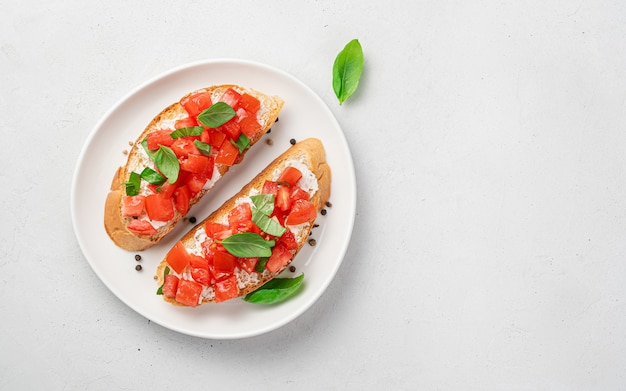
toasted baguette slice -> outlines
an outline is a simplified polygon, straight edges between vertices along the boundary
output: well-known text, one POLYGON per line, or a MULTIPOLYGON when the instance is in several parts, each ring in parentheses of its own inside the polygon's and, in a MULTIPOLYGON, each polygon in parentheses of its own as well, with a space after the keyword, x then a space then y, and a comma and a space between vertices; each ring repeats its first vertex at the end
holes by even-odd
MULTIPOLYGON (((156 168, 154 164, 145 152, 142 142, 148 134, 159 130, 168 129, 173 130, 177 120, 183 120, 190 117, 180 102, 187 97, 200 92, 207 92, 211 94, 212 103, 216 103, 230 87, 240 94, 250 94, 260 101, 260 108, 256 113, 256 118, 260 126, 259 130, 249 137, 250 146, 254 145, 271 127, 277 119, 284 102, 279 96, 269 96, 254 90, 234 85, 220 85, 206 88, 189 93, 178 102, 172 104, 156 116, 139 136, 130 150, 126 164, 118 169, 113 178, 105 204, 104 215, 105 230, 114 243, 121 248, 131 251, 139 251, 150 247, 159 242, 184 216, 174 207, 174 217, 166 222, 155 222, 149 219, 146 213, 138 217, 132 217, 124 216, 122 212, 124 195, 126 195, 125 185, 132 171, 140 174, 144 167, 156 168), (127 227, 134 219, 147 220, 157 232, 152 230, 142 233, 136 229, 132 231, 127 227)), ((212 175, 200 190, 189 198, 189 208, 197 203, 229 169, 229 165, 215 164, 212 175)), ((241 163, 247 149, 236 158, 234 164, 241 163)), ((142 180, 142 192, 150 193, 142 180)))
MULTIPOLYGON (((310 138, 295 144, 272 162, 249 183, 209 216, 184 235, 176 246, 182 245, 188 254, 206 259, 206 248, 216 243, 207 234, 205 227, 207 222, 219 223, 228 225, 230 211, 244 203, 251 203, 250 196, 262 194, 266 181, 276 181, 285 168, 291 166, 297 168, 304 175, 295 185, 308 192, 310 202, 315 206, 315 217, 330 198, 331 170, 325 159, 324 147, 318 139, 310 138)), ((157 269, 158 284, 163 288, 163 298, 172 304, 194 306, 206 303, 223 301, 221 297, 215 297, 215 277, 208 285, 193 282, 192 263, 181 269, 178 265, 179 273, 174 271, 175 267, 168 262, 171 252, 161 262, 157 269), (192 281, 197 290, 202 285, 201 293, 196 300, 179 300, 180 284, 183 280, 192 281), (177 283, 178 291, 175 296, 170 289, 169 295, 164 286, 166 270, 171 275, 179 279, 177 283)), ((269 270, 271 258, 263 272, 246 272, 238 262, 233 274, 236 278, 238 292, 236 296, 227 298, 241 297, 255 290, 278 275, 287 268, 307 240, 316 218, 312 220, 298 225, 286 227, 297 243, 291 248, 284 264, 273 267, 273 272, 269 270)), ((272 252, 279 246, 280 240, 274 237, 277 243, 272 252)))

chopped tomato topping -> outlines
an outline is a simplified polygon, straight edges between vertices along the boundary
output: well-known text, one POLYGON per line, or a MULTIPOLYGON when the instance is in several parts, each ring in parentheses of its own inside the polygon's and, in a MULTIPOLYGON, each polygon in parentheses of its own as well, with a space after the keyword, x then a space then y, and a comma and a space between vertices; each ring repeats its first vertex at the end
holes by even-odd
POLYGON ((276 195, 278 190, 278 186, 277 182, 266 180, 263 186, 262 193, 263 194, 271 194, 276 195))
POLYGON ((196 174, 192 174, 187 180, 187 185, 190 190, 192 194, 196 194, 202 190, 207 181, 207 178, 201 175, 196 174))
POLYGON ((226 225, 217 223, 209 221, 208 220, 205 224, 205 231, 208 237, 214 239, 215 239, 215 237, 216 233, 228 230, 230 228, 226 225))
POLYGON ((241 132, 245 134, 246 136, 251 137, 258 133, 262 128, 258 122, 255 116, 248 116, 241 119, 239 123, 241 132))
POLYGON ((178 303, 190 306, 195 308, 199 303, 200 297, 203 288, 202 285, 194 281, 189 280, 181 279, 178 283, 175 299, 178 303))
POLYGON ((212 278, 210 273, 208 264, 207 263, 206 267, 191 268, 191 275, 194 281, 207 286, 211 284, 211 280, 212 278))
POLYGON ((277 243, 272 250, 272 254, 268 260, 266 264, 266 269, 273 273, 278 271, 285 265, 289 262, 293 255, 283 244, 277 243))
POLYGON ((249 113, 253 114, 257 112, 260 108, 260 101, 255 97, 249 94, 245 93, 241 95, 241 98, 239 103, 239 107, 243 108, 245 110, 249 113))
POLYGON ((203 111, 208 108, 212 105, 211 93, 205 91, 192 94, 182 99, 181 99, 180 103, 186 110, 190 117, 196 117, 203 111))
POLYGON ((221 131, 219 129, 209 128, 210 142, 211 146, 215 148, 217 150, 219 150, 226 139, 226 135, 221 131))
POLYGON ((252 220, 252 212, 250 204, 245 202, 238 205, 234 208, 228 213, 228 221, 231 228, 238 223, 252 220))
POLYGON ((179 129, 183 128, 188 127, 198 126, 196 119, 191 117, 180 119, 175 121, 175 129, 179 129))
POLYGON ((306 200, 296 200, 293 205, 291 211, 285 220, 285 225, 296 225, 312 221, 316 218, 317 212, 314 205, 310 201, 306 200))
POLYGON ((283 245, 284 245, 287 250, 296 250, 298 246, 298 244, 293 233, 289 230, 286 230, 280 238, 279 238, 277 242, 283 245))
POLYGON ((213 265, 214 270, 214 275, 219 279, 222 275, 233 274, 236 263, 237 257, 234 256, 226 252, 219 251, 214 254, 213 265))
POLYGON ((156 192, 161 195, 165 198, 171 198, 173 195, 177 187, 178 181, 173 184, 171 184, 168 180, 161 185, 155 187, 156 192))
POLYGON ((176 189, 174 193, 174 202, 176 210, 181 214, 185 215, 188 213, 190 205, 190 189, 186 186, 181 186, 176 189))
POLYGON ((302 173, 296 168, 288 165, 282 173, 278 179, 278 182, 284 182, 288 183, 292 186, 295 186, 302 176, 302 173))
POLYGON ((180 169, 189 172, 197 174, 203 174, 206 170, 209 163, 209 158, 206 156, 189 154, 187 157, 179 159, 180 165, 180 169))
POLYGON ((239 149, 230 142, 226 140, 222 145, 215 159, 215 164, 218 164, 228 166, 232 166, 236 160, 239 154, 239 149))
POLYGON ((239 137, 242 131, 240 126, 235 117, 220 127, 220 128, 225 135, 229 138, 233 140, 237 140, 239 137))
POLYGON ((126 227, 132 232, 137 234, 150 236, 151 235, 156 235, 157 233, 156 229, 147 221, 144 220, 132 219, 126 227))
POLYGON ((237 265, 248 273, 253 273, 259 258, 257 257, 253 257, 255 258, 238 258, 237 261, 237 265))
POLYGON ((290 199, 292 203, 299 199, 301 199, 308 200, 310 196, 308 192, 301 188, 297 186, 292 186, 290 193, 290 199))
POLYGON ((138 217, 142 215, 144 209, 145 201, 145 196, 139 195, 133 196, 123 196, 122 201, 122 216, 133 216, 138 217))
POLYGON ((241 94, 240 94, 232 88, 228 88, 218 100, 226 103, 236 110, 237 107, 241 98, 241 94))
POLYGON ((235 275, 231 275, 231 276, 215 283, 214 289, 215 291, 215 301, 220 302, 237 297, 239 294, 239 289, 237 283, 237 279, 235 275))
POLYGON ((291 208, 290 190, 288 186, 282 186, 278 188, 277 193, 275 197, 275 207, 283 211, 287 211, 291 208))
POLYGON ((154 151, 159 149, 160 145, 167 146, 171 146, 175 140, 170 136, 171 130, 158 130, 153 132, 152 132, 147 135, 147 146, 149 150, 154 151))
POLYGON ((168 222, 170 220, 174 217, 174 206, 172 198, 163 193, 158 193, 146 196, 145 202, 145 206, 148 217, 152 220, 168 222))
POLYGON ((187 137, 182 137, 184 138, 179 138, 174 141, 171 146, 172 150, 176 155, 178 157, 186 157, 191 154, 200 155, 200 152, 194 143, 192 139, 187 137))
POLYGON ((171 298, 175 298, 177 290, 179 279, 178 277, 172 274, 168 274, 164 276, 164 282, 162 288, 162 292, 165 297, 171 298))
POLYGON ((181 274, 189 263, 190 261, 190 254, 189 254, 181 241, 178 241, 174 247, 167 253, 166 257, 166 261, 169 265, 176 273, 181 274))

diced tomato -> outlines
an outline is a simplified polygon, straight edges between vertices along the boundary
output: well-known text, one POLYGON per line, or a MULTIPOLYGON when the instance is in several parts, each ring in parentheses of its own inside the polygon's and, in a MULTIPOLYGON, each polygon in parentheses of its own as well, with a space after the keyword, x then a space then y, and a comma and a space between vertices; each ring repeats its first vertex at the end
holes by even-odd
POLYGON ((236 110, 236 115, 238 123, 239 122, 244 118, 250 116, 251 114, 246 111, 246 110, 240 107, 236 110))
POLYGON ((148 221, 144 220, 132 219, 127 226, 128 229, 134 233, 142 235, 146 235, 148 236, 157 234, 156 229, 148 221))
POLYGON ((191 275, 194 281, 206 286, 210 285, 212 277, 211 276, 208 265, 207 266, 206 268, 192 268, 191 271, 191 275))
POLYGON ((211 179, 213 175, 215 163, 214 161, 214 157, 210 156, 206 158, 208 158, 208 162, 205 170, 202 174, 203 177, 209 179, 211 179))
POLYGON ((176 154, 177 157, 186 157, 191 154, 200 155, 200 152, 196 146, 191 138, 179 138, 174 141, 171 146, 172 151, 176 154))
POLYGON ((168 274, 164 276, 164 282, 162 288, 162 292, 165 297, 171 298, 175 298, 177 290, 179 279, 178 277, 172 274, 168 274))
POLYGON ((181 274, 189 263, 190 261, 190 254, 189 254, 181 241, 178 241, 171 250, 167 253, 166 257, 166 261, 169 265, 176 273, 181 274))
POLYGON ((208 179, 201 175, 197 174, 192 174, 187 180, 187 185, 192 194, 196 194, 202 190, 208 179))
POLYGON ((177 185, 179 181, 178 181, 173 184, 171 184, 168 180, 161 185, 155 188, 159 190, 156 192, 166 198, 171 198, 173 195, 178 185, 177 185))
POLYGON ((293 255, 284 245, 280 244, 276 244, 272 250, 272 254, 268 260, 266 264, 266 269, 273 273, 278 271, 285 265, 289 262, 293 255))
POLYGON ((218 164, 228 166, 232 166, 236 160, 239 154, 238 148, 228 141, 225 141, 222 145, 215 159, 215 163, 218 164))
POLYGON ((239 137, 242 131, 240 126, 235 117, 229 121, 224 124, 220 127, 221 131, 229 138, 233 140, 237 140, 239 137))
POLYGON ((275 218, 277 219, 279 223, 283 226, 285 225, 284 222, 287 216, 288 212, 280 210, 280 208, 276 207, 275 207, 273 212, 271 216, 269 217, 275 218))
POLYGON ((248 273, 253 273, 259 258, 257 257, 253 257, 255 258, 238 258, 237 261, 237 265, 248 273))
POLYGON ((240 94, 232 88, 228 88, 218 100, 226 103, 236 110, 237 107, 241 98, 241 94, 240 94))
POLYGON ((208 270, 208 260, 204 257, 197 255, 193 254, 189 254, 189 264, 191 268, 207 268, 208 270))
POLYGON ((312 221, 316 218, 317 212, 316 208, 310 201, 306 200, 296 200, 294 203, 290 212, 285 220, 285 225, 296 225, 312 221))
POLYGON ((138 217, 142 215, 144 209, 145 201, 145 196, 139 195, 133 196, 123 196, 122 201, 122 216, 133 216, 138 217))
POLYGON ((167 197, 164 193, 159 193, 146 196, 145 204, 145 208, 148 216, 151 220, 162 221, 166 222, 170 220, 174 217, 174 206, 173 201, 171 197, 167 197))
POLYGON ((189 154, 186 158, 179 158, 180 164, 180 169, 189 172, 197 174, 203 174, 206 170, 209 163, 209 157, 202 155, 197 155, 189 154))
POLYGON ((240 222, 249 221, 252 219, 252 212, 250 204, 245 202, 238 205, 231 210, 228 214, 228 221, 231 228, 240 222))
POLYGON ((290 230, 286 230, 280 238, 279 238, 277 242, 283 245, 288 250, 293 250, 297 249, 298 245, 294 235, 290 230))
POLYGON ((226 139, 226 135, 220 130, 219 129, 209 128, 208 130, 210 134, 210 143, 213 148, 215 148, 215 150, 219 150, 226 139))
POLYGON ((291 208, 290 190, 288 186, 280 186, 275 197, 275 207, 283 211, 287 211, 291 208))
POLYGON ((198 126, 198 123, 196 119, 191 117, 180 119, 175 121, 175 129, 179 129, 183 128, 188 127, 198 126))
POLYGON ((208 264, 212 265, 214 256, 213 246, 214 244, 213 240, 209 239, 207 239, 201 243, 201 248, 206 260, 207 260, 208 264))
POLYGON ((216 233, 228 230, 230 228, 226 225, 209 221, 208 220, 205 224, 205 231, 208 237, 214 239, 215 239, 215 235, 216 233))
POLYGON ((215 278, 219 279, 223 275, 229 274, 233 273, 236 263, 237 257, 234 256, 226 252, 219 251, 214 254, 213 265, 215 278))
POLYGON ((243 221, 237 222, 231 226, 231 230, 233 234, 236 233, 242 233, 249 232, 259 234, 263 233, 262 232, 262 231, 254 222, 250 220, 245 220, 247 221, 243 221))
POLYGON ((278 190, 278 186, 277 182, 266 180, 263 185, 262 194, 271 194, 276 195, 278 190))
POLYGON ((215 283, 214 287, 215 295, 215 301, 220 302, 237 297, 239 294, 239 288, 238 288, 236 275, 231 275, 231 276, 215 283))
POLYGON ((200 141, 201 141, 207 144, 210 144, 210 133, 208 129, 209 128, 205 128, 200 136, 200 141))
POLYGON ((296 168, 291 166, 287 166, 283 171, 278 179, 278 182, 284 182, 288 183, 292 186, 295 186, 302 176, 302 173, 296 168))
POLYGON ((253 114, 257 112, 260 108, 260 101, 255 97, 249 94, 245 93, 241 95, 241 98, 238 106, 244 109, 249 113, 253 114))
POLYGON ((298 186, 292 186, 291 188, 290 195, 290 199, 292 203, 299 199, 301 199, 308 200, 310 197, 309 193, 303 189, 298 186))
POLYGON ((149 150, 154 151, 158 149, 160 145, 167 146, 171 146, 175 140, 170 136, 171 130, 158 130, 147 134, 147 146, 149 150))
POLYGON ((193 94, 181 99, 180 103, 186 110, 190 117, 196 117, 203 111, 208 108, 212 105, 211 93, 204 91, 193 94))
POLYGON ((182 215, 186 215, 189 210, 190 204, 190 189, 186 186, 181 186, 176 189, 174 193, 174 202, 176 210, 182 215))
POLYGON ((194 281, 189 280, 181 279, 178 283, 175 299, 178 303, 192 307, 196 307, 199 303, 201 293, 203 288, 202 285, 194 281))
POLYGON ((247 136, 252 137, 258 133, 262 128, 258 122, 255 116, 249 116, 242 118, 239 123, 241 132, 247 136))

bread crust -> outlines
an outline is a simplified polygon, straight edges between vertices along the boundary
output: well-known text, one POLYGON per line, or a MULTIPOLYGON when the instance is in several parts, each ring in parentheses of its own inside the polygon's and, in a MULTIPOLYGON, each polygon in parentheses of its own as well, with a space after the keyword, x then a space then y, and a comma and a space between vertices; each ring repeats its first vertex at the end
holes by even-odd
MULTIPOLYGON (((113 177, 109 192, 106 198, 104 209, 104 222, 105 230, 110 238, 118 247, 130 251, 142 251, 154 245, 167 235, 184 216, 176 211, 173 219, 157 229, 157 234, 149 236, 136 234, 126 228, 130 218, 122 215, 122 198, 125 193, 124 185, 132 171, 131 167, 145 165, 145 157, 141 143, 148 133, 161 129, 162 124, 184 118, 188 116, 184 108, 179 102, 175 102, 156 115, 135 141, 129 153, 126 164, 118 168, 113 177)), ((270 96, 248 88, 230 84, 209 87, 190 92, 181 99, 199 92, 211 92, 214 103, 230 87, 241 93, 247 93, 256 97, 261 103, 261 108, 257 116, 263 129, 250 138, 250 146, 254 145, 262 136, 268 132, 276 120, 284 102, 279 96, 270 96)), ((198 202, 211 189, 203 189, 194 197, 190 201, 190 208, 198 202)), ((229 166, 218 165, 214 167, 221 177, 229 170, 229 166)), ((240 164, 247 150, 236 159, 235 164, 240 164)))
MULTIPOLYGON (((330 197, 331 191, 331 169, 325 159, 325 152, 322 142, 315 138, 309 138, 295 144, 274 160, 252 180, 205 219, 197 224, 180 239, 187 249, 195 245, 195 238, 197 230, 202 227, 208 221, 217 222, 224 218, 237 204, 237 200, 253 192, 260 193, 266 180, 271 180, 276 170, 282 171, 288 162, 292 160, 297 160, 305 164, 317 178, 318 189, 310 200, 315 206, 318 212, 322 209, 330 197)), ((284 271, 307 241, 314 222, 311 222, 300 234, 297 238, 298 248, 292 252, 293 256, 290 261, 274 274, 266 270, 260 275, 257 282, 249 284, 243 288, 240 287, 239 297, 242 297, 258 288, 284 271)), ((160 287, 164 281, 164 272, 167 265, 165 257, 157 267, 157 280, 160 287)), ((182 305, 174 300, 163 296, 164 300, 175 305, 182 305)), ((204 297, 201 304, 215 302, 204 297)))

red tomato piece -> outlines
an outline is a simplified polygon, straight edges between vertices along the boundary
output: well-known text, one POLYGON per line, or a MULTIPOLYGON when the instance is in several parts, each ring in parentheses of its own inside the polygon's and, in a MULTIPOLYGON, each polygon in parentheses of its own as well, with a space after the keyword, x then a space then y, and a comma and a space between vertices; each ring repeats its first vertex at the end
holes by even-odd
POLYGON ((191 117, 180 119, 175 121, 175 129, 179 129, 183 128, 188 127, 198 126, 198 123, 196 119, 191 117))
POLYGON ((224 275, 233 273, 235 268, 236 264, 237 257, 234 256, 226 252, 219 251, 214 254, 213 262, 214 274, 218 279, 218 275, 224 275))
POLYGON ((262 233, 262 231, 253 221, 249 220, 245 221, 243 221, 237 222, 231 226, 231 230, 233 234, 235 233, 239 233, 250 232, 260 234, 262 233))
POLYGON ((205 128, 200 136, 200 141, 201 141, 207 144, 210 144, 210 133, 208 129, 209 128, 205 128))
POLYGON ((252 212, 250 204, 245 202, 238 205, 231 210, 228 214, 228 220, 231 230, 237 223, 241 222, 250 221, 252 218, 252 212))
POLYGON ((162 292, 165 297, 171 298, 175 298, 177 290, 179 279, 178 277, 172 274, 168 274, 164 276, 164 282, 162 288, 162 292))
POLYGON ((273 273, 277 272, 285 265, 289 262, 293 255, 284 245, 280 244, 276 244, 272 250, 272 254, 268 260, 266 264, 266 269, 273 273))
POLYGON ((239 293, 239 288, 238 288, 236 275, 231 275, 231 276, 215 283, 214 287, 215 295, 215 302, 222 302, 226 300, 238 297, 239 293))
POLYGON ((189 264, 191 268, 207 268, 208 270, 208 260, 204 257, 193 254, 189 254, 189 264))
POLYGON ((210 136, 210 143, 212 147, 216 150, 219 150, 226 139, 226 135, 220 130, 218 129, 210 128, 208 129, 210 136))
POLYGON ((301 188, 297 186, 292 186, 291 188, 290 195, 290 199, 292 203, 299 199, 309 200, 310 196, 308 192, 301 188))
POLYGON ((199 303, 201 293, 203 288, 202 285, 194 281, 189 280, 181 279, 178 283, 175 299, 178 303, 192 307, 196 307, 199 303))
POLYGON ((231 88, 228 88, 218 100, 226 103, 236 110, 238 106, 241 96, 238 92, 231 88))
POLYGON ((158 149, 160 145, 167 146, 171 146, 175 140, 170 136, 171 130, 158 130, 147 134, 147 146, 149 150, 154 151, 158 149))
POLYGON ((288 211, 291 206, 290 191, 289 187, 285 186, 280 186, 275 197, 275 207, 283 211, 288 211))
POLYGON ((167 253, 166 257, 166 261, 169 265, 176 273, 181 274, 190 262, 190 254, 189 254, 181 241, 178 241, 172 249, 167 253))
POLYGON ((259 258, 255 257, 256 258, 238 258, 237 261, 237 265, 248 273, 253 273, 259 258))
POLYGON ((262 193, 263 194, 271 194, 276 195, 278 191, 278 183, 273 181, 266 180, 263 186, 262 193))
POLYGON ((306 200, 296 200, 294 203, 290 212, 285 220, 285 225, 296 225, 312 221, 316 218, 317 212, 316 208, 310 201, 306 200))
POLYGON ((260 101, 255 97, 249 94, 245 93, 241 95, 241 98, 239 103, 239 107, 243 108, 245 110, 249 113, 253 114, 257 112, 260 108, 260 101))
POLYGON ((154 188, 159 190, 156 192, 166 198, 171 198, 173 195, 177 187, 178 181, 173 184, 172 185, 168 180, 161 185, 154 188))
POLYGON ((283 171, 278 179, 278 182, 284 182, 288 183, 292 186, 295 186, 302 176, 302 173, 296 168, 291 166, 287 166, 283 171))
POLYGON ((216 239, 215 238, 216 233, 228 230, 230 228, 226 225, 209 221, 208 220, 205 224, 205 231, 208 237, 212 239, 216 239))
POLYGON ((192 194, 196 194, 202 190, 207 181, 207 179, 200 175, 196 174, 192 174, 187 180, 187 185, 190 190, 192 194))
POLYGON ((229 121, 220 127, 220 130, 225 134, 227 138, 229 138, 233 140, 237 140, 242 132, 241 128, 239 124, 236 120, 236 118, 234 118, 229 121))
POLYGON ((261 131, 262 127, 258 122, 255 116, 249 116, 242 118, 239 123, 241 132, 247 136, 251 138, 252 137, 261 131))
POLYGON ((144 220, 132 219, 127 226, 128 229, 134 233, 147 236, 156 235, 157 233, 156 229, 147 221, 144 220))
POLYGON ((239 154, 239 149, 230 142, 226 140, 222 145, 215 159, 215 164, 218 164, 228 166, 232 166, 236 160, 239 154))
POLYGON ((174 205, 171 197, 169 197, 163 193, 158 193, 146 196, 145 203, 145 208, 148 216, 151 220, 162 221, 166 222, 170 220, 174 217, 174 205))
POLYGON ((139 195, 133 196, 123 196, 122 201, 122 216, 133 216, 137 217, 141 216, 144 210, 145 200, 145 196, 139 195))
POLYGON ((190 191, 187 186, 183 186, 177 188, 174 193, 174 202, 176 210, 181 214, 185 215, 188 213, 190 205, 190 191))
POLYGON ((196 155, 200 155, 200 152, 196 146, 191 138, 183 137, 185 138, 179 138, 174 141, 171 146, 172 151, 176 154, 177 157, 186 157, 191 154, 196 155))
POLYGON ((180 169, 189 172, 196 174, 203 174, 206 170, 209 163, 209 158, 205 156, 201 155, 197 155, 189 154, 187 157, 179 158, 180 165, 180 169))
POLYGON ((298 248, 298 244, 293 233, 289 230, 286 230, 283 234, 278 240, 277 242, 284 246, 287 250, 295 250, 298 248))
POLYGON ((181 99, 180 103, 186 110, 190 117, 196 117, 203 111, 208 108, 212 105, 211 93, 205 91, 192 94, 182 99, 181 99))

